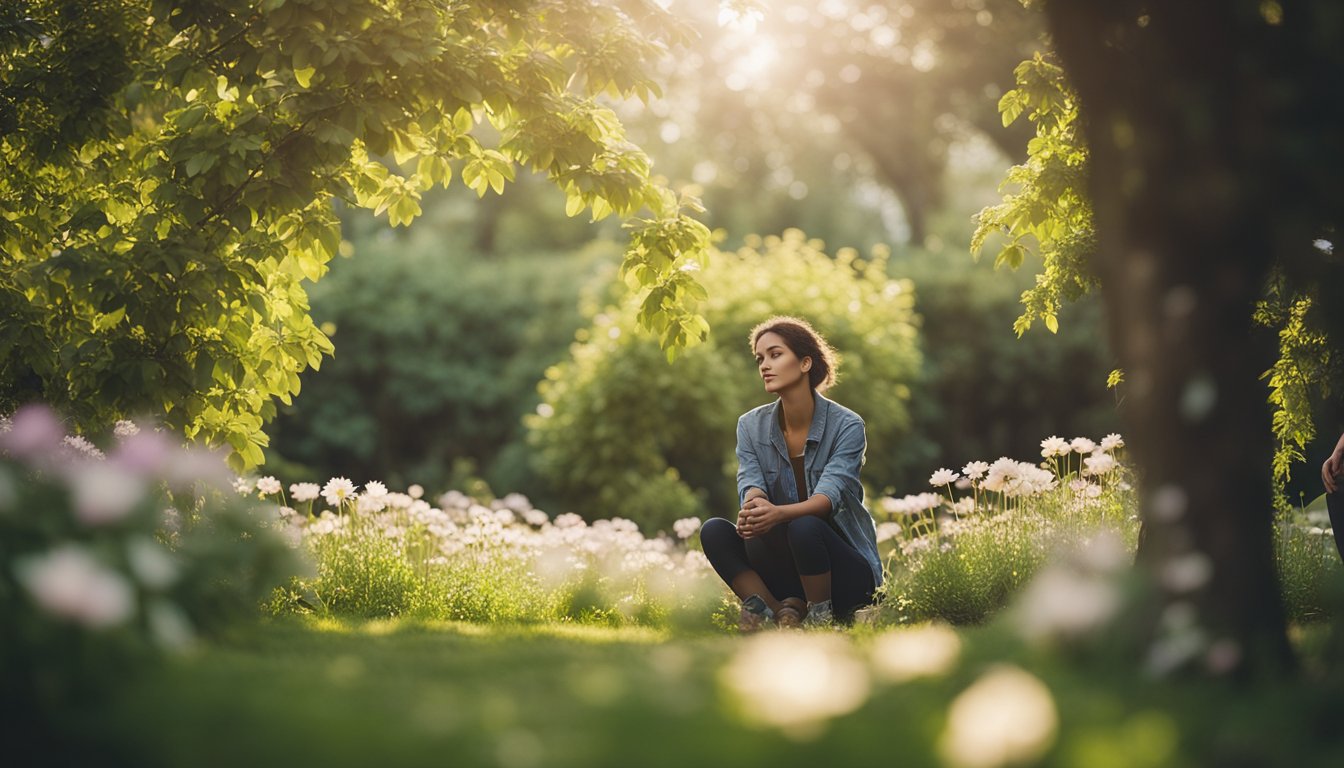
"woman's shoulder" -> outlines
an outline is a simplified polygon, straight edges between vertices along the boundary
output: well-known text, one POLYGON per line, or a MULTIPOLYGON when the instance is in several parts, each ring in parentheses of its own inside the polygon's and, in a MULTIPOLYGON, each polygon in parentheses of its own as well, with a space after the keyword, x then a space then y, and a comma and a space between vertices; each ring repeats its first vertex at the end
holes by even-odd
POLYGON ((763 424, 768 424, 774 413, 777 402, 770 402, 751 409, 740 416, 738 420, 740 424, 751 426, 763 424))
POLYGON ((819 399, 825 403, 828 409, 828 421, 832 422, 840 426, 846 426, 851 423, 864 424, 863 418, 855 411, 839 403, 818 394, 819 399))

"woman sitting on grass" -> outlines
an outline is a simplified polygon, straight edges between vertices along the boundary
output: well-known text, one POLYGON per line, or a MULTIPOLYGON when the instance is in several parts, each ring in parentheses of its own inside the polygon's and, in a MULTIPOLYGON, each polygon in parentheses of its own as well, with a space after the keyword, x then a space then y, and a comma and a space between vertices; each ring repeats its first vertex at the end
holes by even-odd
POLYGON ((700 530, 703 550, 718 574, 742 601, 740 625, 744 632, 759 629, 772 617, 778 626, 819 625, 852 620, 855 610, 870 603, 882 577, 873 519, 864 505, 858 474, 866 449, 865 425, 859 415, 819 394, 834 382, 837 362, 833 351, 805 320, 778 316, 758 325, 749 336, 766 391, 778 395, 777 401, 754 409, 740 417, 737 425, 738 489, 741 506, 736 525, 724 518, 709 519, 700 530))

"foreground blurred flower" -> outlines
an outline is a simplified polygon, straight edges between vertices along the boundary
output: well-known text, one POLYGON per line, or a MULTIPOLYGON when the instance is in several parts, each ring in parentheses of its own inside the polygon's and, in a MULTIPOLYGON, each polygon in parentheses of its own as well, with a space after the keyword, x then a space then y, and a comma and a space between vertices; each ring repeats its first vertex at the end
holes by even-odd
POLYGON ((849 643, 836 634, 780 632, 755 636, 744 643, 737 655, 721 670, 720 681, 735 699, 745 719, 756 724, 779 728, 790 738, 811 739, 819 735, 826 720, 854 711, 868 698, 870 683, 866 667, 854 657, 849 643))
POLYGON ((349 479, 342 477, 330 478, 322 490, 322 495, 330 506, 338 507, 353 496, 355 492, 355 486, 349 479))
POLYGON ((9 421, 9 429, 0 433, 0 450, 18 458, 36 457, 54 450, 60 443, 65 433, 63 426, 55 414, 45 407, 31 405, 20 408, 9 421))
POLYGON ((1115 587, 1100 577, 1075 573, 1061 566, 1055 566, 1045 570, 1028 585, 1018 604, 1016 616, 1020 633, 1029 640, 1050 639, 1073 639, 1098 629, 1112 617, 1120 607, 1120 596, 1115 587))
POLYGON ((148 489, 143 479, 114 465, 100 462, 87 462, 74 465, 70 469, 69 481, 71 489, 75 516, 83 523, 94 526, 111 524, 121 521, 142 501, 148 489))
POLYGON ((1043 756, 1053 744, 1058 726, 1058 716, 1053 699, 1047 687, 1033 675, 1015 667, 1007 666, 990 670, 956 698, 949 708, 947 725, 939 740, 939 751, 947 763, 958 768, 988 768, 1033 762, 1043 756))
POLYGON ((944 625, 932 624, 889 631, 875 638, 871 650, 872 662, 879 678, 889 683, 900 683, 920 677, 941 675, 950 670, 959 656, 962 644, 955 631, 944 625))
POLYGON ((101 565, 82 546, 66 544, 43 555, 29 556, 15 562, 16 576, 40 607, 53 615, 68 619, 94 629, 108 628, 125 622, 135 609, 134 595, 130 586, 120 574, 101 565))

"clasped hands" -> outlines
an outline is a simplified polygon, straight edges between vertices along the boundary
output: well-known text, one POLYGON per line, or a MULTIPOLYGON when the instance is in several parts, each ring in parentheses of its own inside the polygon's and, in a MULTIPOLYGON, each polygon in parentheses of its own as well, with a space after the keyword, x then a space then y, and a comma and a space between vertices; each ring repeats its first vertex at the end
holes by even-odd
POLYGON ((749 498, 739 511, 736 529, 739 535, 745 539, 754 538, 765 534, 783 520, 783 514, 778 507, 762 496, 749 498))

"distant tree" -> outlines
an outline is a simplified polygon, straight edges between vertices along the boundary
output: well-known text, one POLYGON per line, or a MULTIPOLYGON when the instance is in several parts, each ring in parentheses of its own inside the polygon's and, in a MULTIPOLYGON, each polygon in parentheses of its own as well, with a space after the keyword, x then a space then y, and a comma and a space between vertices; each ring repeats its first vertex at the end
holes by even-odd
POLYGON ((706 324, 689 309, 701 292, 686 264, 700 256, 709 232, 687 214, 699 206, 652 181, 648 156, 627 141, 618 119, 596 97, 647 98, 656 93, 651 65, 670 48, 687 40, 688 30, 651 0, 534 0, 443 4, 426 0, 80 0, 19 0, 0 7, 0 309, 0 411, 32 399, 49 402, 92 429, 129 414, 154 415, 190 437, 231 445, 238 467, 263 460, 264 422, 299 390, 299 372, 318 366, 332 344, 311 322, 304 282, 318 280, 341 240, 333 199, 385 213, 392 224, 407 224, 420 213, 421 192, 457 177, 479 194, 501 190, 520 166, 544 174, 567 194, 567 212, 626 217, 632 238, 623 268, 646 293, 640 318, 671 351, 703 338, 706 324))

